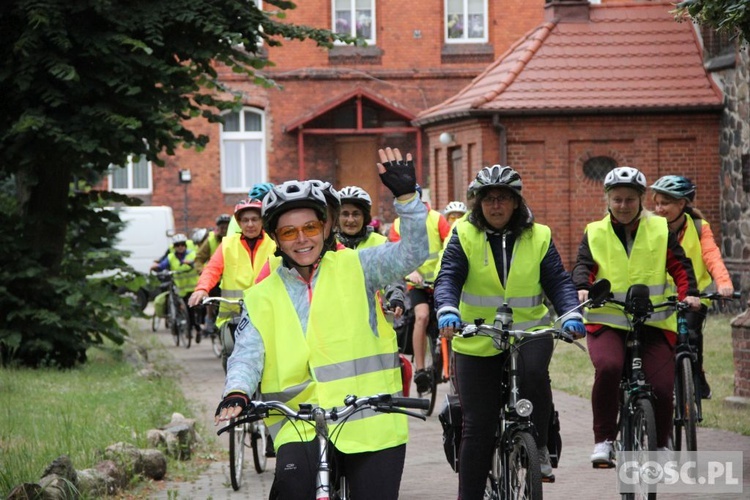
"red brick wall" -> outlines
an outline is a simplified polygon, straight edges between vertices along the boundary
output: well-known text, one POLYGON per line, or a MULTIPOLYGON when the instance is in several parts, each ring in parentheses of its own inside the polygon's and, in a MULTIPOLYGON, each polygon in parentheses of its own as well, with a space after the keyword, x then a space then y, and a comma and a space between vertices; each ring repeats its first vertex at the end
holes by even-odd
MULTIPOLYGON (((555 243, 567 267, 572 265, 586 224, 603 216, 606 210, 601 182, 594 182, 583 175, 582 166, 586 159, 595 156, 610 156, 619 164, 636 167, 643 171, 650 185, 665 174, 677 174, 689 176, 698 186, 695 204, 710 221, 718 242, 720 237, 719 213, 719 117, 715 114, 684 115, 533 117, 508 118, 501 120, 507 131, 507 164, 518 170, 524 182, 524 195, 539 222, 551 226, 555 243)), ((481 122, 467 121, 454 125, 458 144, 466 145, 482 136, 483 147, 467 176, 470 180, 482 166, 497 163, 501 157, 498 136, 487 120, 481 122)), ((431 148, 440 148, 439 134, 449 129, 443 126, 426 129, 431 148)), ((438 185, 435 190, 437 206, 443 206, 449 201, 447 192, 438 185)), ((439 159, 439 163, 431 166, 432 175, 439 179, 445 153, 431 156, 439 159)), ((648 209, 654 206, 649 192, 644 203, 648 209)))

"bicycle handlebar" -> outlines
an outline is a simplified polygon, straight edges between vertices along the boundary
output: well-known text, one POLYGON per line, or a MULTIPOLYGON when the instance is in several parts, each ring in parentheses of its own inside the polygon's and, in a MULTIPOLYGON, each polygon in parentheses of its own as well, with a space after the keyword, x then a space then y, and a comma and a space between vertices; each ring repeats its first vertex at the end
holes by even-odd
POLYGON ((393 396, 389 394, 381 394, 377 395, 359 398, 353 395, 347 396, 344 400, 344 405, 343 409, 333 408, 329 410, 305 404, 300 404, 300 410, 296 411, 280 401, 250 401, 244 412, 216 433, 219 435, 236 426, 255 421, 261 418, 268 417, 271 411, 275 411, 286 417, 296 420, 307 421, 315 421, 321 414, 325 421, 334 422, 348 418, 353 414, 368 407, 377 412, 388 413, 400 413, 417 418, 426 419, 424 415, 408 412, 401 408, 408 408, 425 410, 429 408, 429 400, 418 398, 410 398, 393 396))
POLYGON ((209 305, 212 303, 218 303, 222 302, 233 305, 240 305, 243 303, 243 299, 229 299, 222 297, 204 297, 201 302, 201 305, 209 305))
POLYGON ((487 324, 474 325, 470 324, 463 324, 461 332, 454 335, 463 338, 469 338, 477 336, 484 336, 491 337, 498 344, 507 348, 509 338, 512 337, 518 340, 529 338, 547 336, 562 340, 567 343, 573 344, 586 352, 586 348, 582 345, 568 333, 559 328, 547 328, 533 331, 519 330, 511 330, 500 328, 487 324))

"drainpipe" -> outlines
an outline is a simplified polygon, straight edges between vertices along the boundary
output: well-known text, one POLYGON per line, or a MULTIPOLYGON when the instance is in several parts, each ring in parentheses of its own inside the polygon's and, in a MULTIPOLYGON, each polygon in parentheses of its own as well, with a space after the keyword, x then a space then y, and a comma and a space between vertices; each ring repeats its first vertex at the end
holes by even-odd
POLYGON ((492 118, 492 124, 493 128, 497 131, 499 143, 500 157, 500 165, 507 165, 507 133, 506 128, 500 121, 499 115, 495 114, 492 118))

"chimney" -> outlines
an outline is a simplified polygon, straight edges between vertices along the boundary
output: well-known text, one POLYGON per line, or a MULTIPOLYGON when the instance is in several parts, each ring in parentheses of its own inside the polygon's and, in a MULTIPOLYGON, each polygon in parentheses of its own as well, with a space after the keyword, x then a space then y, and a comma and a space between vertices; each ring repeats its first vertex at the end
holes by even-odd
POLYGON ((580 23, 589 21, 589 0, 546 0, 545 9, 545 21, 556 21, 561 23, 568 22, 575 22, 580 23))

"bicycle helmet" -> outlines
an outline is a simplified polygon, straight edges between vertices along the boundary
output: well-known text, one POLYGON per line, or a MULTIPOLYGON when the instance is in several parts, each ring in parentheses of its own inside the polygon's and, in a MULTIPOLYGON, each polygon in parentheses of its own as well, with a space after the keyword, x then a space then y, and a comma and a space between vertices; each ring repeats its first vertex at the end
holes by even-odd
POLYGON ((262 201, 262 216, 264 228, 269 235, 274 233, 280 216, 291 209, 300 208, 310 208, 316 211, 320 220, 326 221, 327 215, 327 202, 325 194, 318 186, 319 181, 303 181, 291 180, 275 186, 262 201))
POLYGON ((348 186, 343 188, 338 192, 339 194, 341 203, 351 203, 362 207, 369 211, 372 205, 372 200, 369 194, 361 188, 357 186, 348 186))
POLYGON ((248 194, 248 198, 262 201, 262 200, 274 186, 271 182, 266 182, 264 183, 257 183, 253 185, 248 194))
POLYGON ((235 218, 238 218, 239 214, 243 211, 249 209, 255 209, 261 211, 262 207, 261 201, 254 199, 244 199, 240 201, 235 205, 234 214, 235 218))
POLYGON ((605 178, 604 183, 605 192, 613 188, 622 186, 635 189, 641 193, 645 192, 647 185, 645 176, 642 172, 635 168, 627 166, 617 167, 608 172, 605 178))
POLYGON ((229 224, 231 220, 231 215, 227 214, 222 214, 217 217, 215 221, 216 225, 223 224, 229 224))
POLYGON ((457 201, 452 201, 447 204, 443 213, 445 215, 455 212, 466 213, 468 210, 466 206, 463 202, 457 201))
POLYGON ((187 244, 188 239, 186 235, 182 233, 176 233, 172 238, 172 243, 173 245, 182 244, 187 244))
POLYGON ((522 181, 518 172, 509 166, 493 165, 494 166, 482 168, 468 188, 472 198, 485 189, 499 187, 509 188, 520 196, 522 189, 522 181))
POLYGON ((204 228, 197 228, 193 230, 191 236, 191 240, 198 245, 204 241, 208 235, 208 229, 204 228))
POLYGON ((686 177, 675 175, 667 175, 658 179, 654 184, 650 186, 653 191, 678 199, 685 199, 691 202, 694 200, 696 190, 696 186, 686 177))
POLYGON ((336 210, 340 208, 341 204, 340 195, 338 191, 334 188, 330 182, 313 179, 309 181, 309 182, 316 186, 324 195, 326 199, 327 203, 332 209, 336 210))

